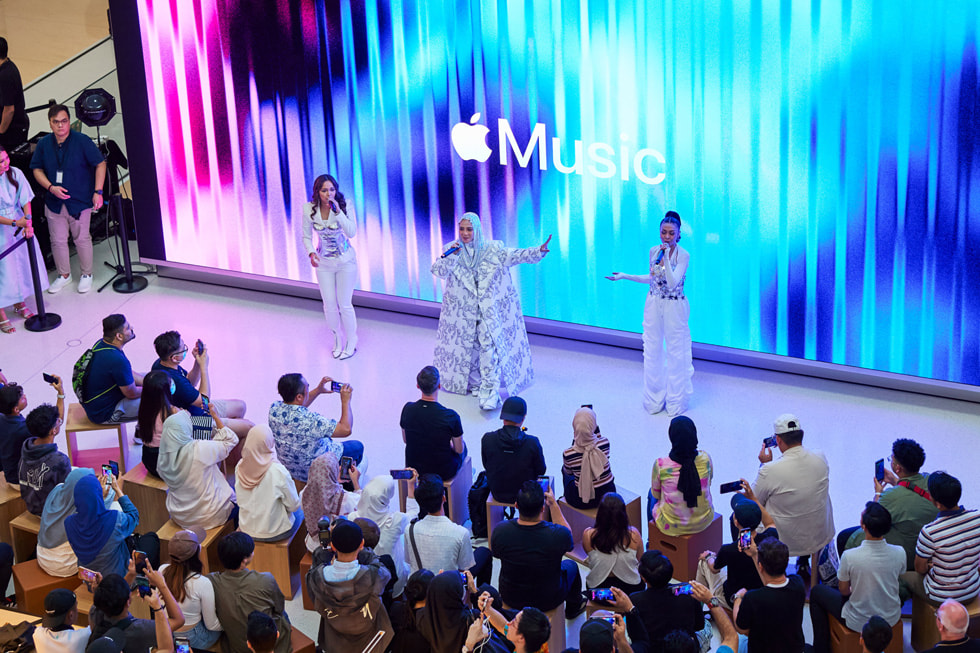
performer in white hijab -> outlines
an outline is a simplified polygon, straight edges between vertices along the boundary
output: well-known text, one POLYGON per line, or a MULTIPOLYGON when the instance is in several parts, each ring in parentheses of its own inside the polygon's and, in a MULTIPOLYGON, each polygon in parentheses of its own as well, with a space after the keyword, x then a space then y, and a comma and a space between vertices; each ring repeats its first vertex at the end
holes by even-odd
POLYGON ((481 408, 491 410, 500 405, 499 389, 502 383, 509 395, 518 394, 533 381, 529 346, 518 294, 512 283, 509 268, 520 263, 537 263, 547 254, 551 236, 539 247, 519 249, 505 247, 502 242, 485 240, 479 216, 466 212, 458 222, 458 240, 447 245, 442 256, 433 263, 431 273, 446 280, 433 363, 440 371, 443 390, 458 394, 473 394, 479 397, 481 408))

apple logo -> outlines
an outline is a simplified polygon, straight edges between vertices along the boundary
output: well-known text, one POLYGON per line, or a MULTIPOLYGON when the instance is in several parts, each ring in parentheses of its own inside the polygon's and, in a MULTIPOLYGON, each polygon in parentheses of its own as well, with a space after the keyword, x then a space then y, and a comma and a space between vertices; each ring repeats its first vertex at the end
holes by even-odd
POLYGON ((451 131, 451 142, 458 156, 464 160, 473 160, 484 162, 489 158, 492 152, 485 141, 489 130, 485 125, 475 124, 480 118, 481 113, 475 113, 471 118, 469 124, 461 122, 456 124, 451 131))

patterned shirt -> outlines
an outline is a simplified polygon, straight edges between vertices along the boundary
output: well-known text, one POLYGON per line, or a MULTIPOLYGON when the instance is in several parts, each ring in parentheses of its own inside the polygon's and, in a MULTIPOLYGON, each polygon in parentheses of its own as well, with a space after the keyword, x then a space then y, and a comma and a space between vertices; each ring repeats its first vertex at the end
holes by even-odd
POLYGON ((980 589, 980 572, 977 567, 980 556, 980 514, 975 510, 960 509, 940 512, 936 520, 922 527, 916 547, 916 555, 931 561, 932 565, 923 580, 926 591, 930 599, 941 601, 949 598, 963 602, 975 597, 980 589))
POLYGON ((339 459, 343 454, 343 446, 331 438, 337 424, 336 420, 327 418, 303 406, 288 404, 281 401, 275 401, 270 408, 268 422, 273 434, 278 458, 294 479, 306 482, 311 464, 314 459, 328 452, 333 453, 339 459))
POLYGON ((659 498, 653 509, 655 521, 661 532, 670 535, 684 535, 702 532, 715 518, 710 493, 710 486, 713 475, 713 465, 710 457, 706 452, 700 451, 694 462, 701 481, 701 491, 695 507, 688 507, 683 495, 678 486, 681 465, 668 457, 657 459, 653 466, 651 486, 654 496, 659 498))

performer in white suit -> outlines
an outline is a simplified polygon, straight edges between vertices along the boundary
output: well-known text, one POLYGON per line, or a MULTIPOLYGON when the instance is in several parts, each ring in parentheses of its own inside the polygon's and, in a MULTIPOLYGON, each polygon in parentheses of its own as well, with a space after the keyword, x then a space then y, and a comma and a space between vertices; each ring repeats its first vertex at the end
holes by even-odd
POLYGON ((334 177, 325 173, 316 178, 310 203, 304 204, 302 228, 304 245, 308 253, 311 265, 315 268, 327 323, 335 338, 333 357, 340 359, 347 359, 354 355, 357 345, 356 318, 352 302, 353 289, 357 278, 357 266, 356 253, 350 243, 356 232, 356 221, 352 204, 348 205, 334 177), (318 237, 318 244, 314 248, 313 237, 314 231, 318 237))
POLYGON ((689 253, 677 244, 680 239, 681 219, 675 211, 668 211, 661 223, 660 235, 662 243, 650 249, 650 273, 645 275, 633 275, 616 272, 605 278, 616 281, 623 279, 649 284, 649 290, 645 305, 643 327, 644 381, 643 408, 651 414, 659 413, 666 407, 669 417, 679 415, 687 409, 689 398, 693 391, 692 382, 693 371, 689 322, 690 306, 684 294, 684 281, 690 258, 689 253), (663 350, 666 343, 666 362, 663 350))
POLYGON ((522 263, 537 263, 547 254, 551 235, 541 246, 523 249, 506 248, 500 241, 484 241, 481 221, 475 213, 465 213, 458 223, 458 240, 446 246, 443 256, 433 263, 431 273, 446 280, 433 363, 440 371, 442 389, 458 394, 471 393, 479 397, 481 408, 491 411, 500 404, 499 389, 502 383, 511 396, 529 386, 533 379, 529 346, 518 294, 512 283, 509 267, 522 263))

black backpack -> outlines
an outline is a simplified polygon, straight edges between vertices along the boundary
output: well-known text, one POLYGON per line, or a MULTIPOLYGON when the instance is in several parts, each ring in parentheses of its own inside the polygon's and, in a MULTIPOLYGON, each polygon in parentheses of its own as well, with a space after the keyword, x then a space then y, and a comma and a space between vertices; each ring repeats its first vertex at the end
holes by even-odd
POLYGON ((488 537, 487 522, 486 502, 490 494, 490 490, 485 471, 481 471, 470 489, 468 493, 468 505, 473 537, 476 538, 484 538, 488 537))

